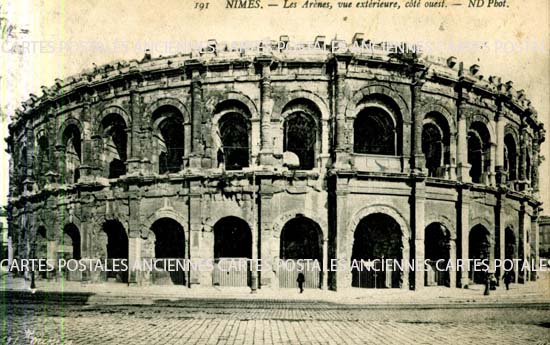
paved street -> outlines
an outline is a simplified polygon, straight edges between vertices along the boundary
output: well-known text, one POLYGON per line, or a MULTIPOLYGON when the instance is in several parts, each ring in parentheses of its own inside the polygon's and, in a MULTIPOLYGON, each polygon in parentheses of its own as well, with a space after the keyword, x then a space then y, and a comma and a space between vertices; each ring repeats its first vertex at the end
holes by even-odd
POLYGON ((550 344, 550 305, 526 308, 510 307, 489 308, 455 307, 451 309, 441 309, 370 307, 363 305, 341 305, 329 302, 266 300, 242 300, 186 299, 176 301, 160 300, 151 305, 69 305, 53 301, 36 304, 13 300, 1 306, 2 318, 2 343, 17 344, 158 344, 384 344, 550 344))

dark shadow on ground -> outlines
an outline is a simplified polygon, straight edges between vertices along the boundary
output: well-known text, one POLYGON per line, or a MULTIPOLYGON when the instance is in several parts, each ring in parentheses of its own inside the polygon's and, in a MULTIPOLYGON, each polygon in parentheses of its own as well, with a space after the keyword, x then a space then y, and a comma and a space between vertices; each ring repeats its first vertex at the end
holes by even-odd
POLYGON ((71 292, 56 292, 34 291, 36 292, 28 291, 15 291, 5 290, 0 292, 0 305, 11 304, 53 304, 57 305, 61 303, 73 305, 83 305, 87 304, 91 296, 96 294, 80 292, 79 293, 71 292))

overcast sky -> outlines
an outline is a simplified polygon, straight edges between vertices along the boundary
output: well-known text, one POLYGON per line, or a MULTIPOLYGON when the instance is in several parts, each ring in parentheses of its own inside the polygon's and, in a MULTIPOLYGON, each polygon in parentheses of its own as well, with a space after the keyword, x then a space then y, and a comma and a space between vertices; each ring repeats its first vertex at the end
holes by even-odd
MULTIPOLYGON (((0 0, 3 22, 18 26, 18 40, 27 42, 28 51, 22 55, 5 52, 12 42, 3 36, 0 64, 0 106, 3 113, 9 115, 31 92, 40 95, 40 85, 52 85, 55 79, 78 73, 83 69, 120 59, 142 58, 145 47, 151 48, 153 55, 167 55, 165 42, 203 41, 212 38, 222 41, 256 40, 266 38, 276 39, 285 34, 294 40, 312 40, 317 35, 325 35, 328 40, 335 37, 349 41, 355 32, 364 32, 366 37, 375 40, 421 42, 436 46, 451 45, 451 48, 436 49, 433 53, 443 57, 454 55, 467 66, 477 62, 481 67, 480 74, 501 76, 504 81, 513 80, 516 89, 524 89, 539 113, 539 119, 549 127, 550 100, 548 95, 550 76, 549 50, 550 42, 549 19, 549 5, 547 0, 509 0, 510 7, 502 9, 467 9, 467 0, 456 0, 465 6, 454 6, 439 10, 408 9, 392 10, 359 9, 349 10, 297 9, 288 11, 280 7, 268 7, 267 3, 283 4, 283 0, 263 0, 264 9, 229 10, 224 8, 226 0, 210 0, 209 10, 203 11, 193 10, 195 1, 188 0, 158 1, 52 1, 0 0), (52 52, 52 43, 58 48, 61 43, 72 44, 71 52, 52 52), (76 42, 86 42, 96 48, 73 48, 76 42), (470 43, 461 49, 457 46, 464 43, 470 43), (44 42, 41 47, 37 42, 44 42)), ((541 170, 541 193, 545 204, 550 205, 550 151, 549 138, 541 149, 547 158, 541 170)), ((0 205, 6 203, 8 166, 3 139, 0 145, 0 205)), ((0 137, 7 137, 6 120, 0 124, 0 137)), ((546 206, 545 213, 550 214, 550 206, 546 206)))

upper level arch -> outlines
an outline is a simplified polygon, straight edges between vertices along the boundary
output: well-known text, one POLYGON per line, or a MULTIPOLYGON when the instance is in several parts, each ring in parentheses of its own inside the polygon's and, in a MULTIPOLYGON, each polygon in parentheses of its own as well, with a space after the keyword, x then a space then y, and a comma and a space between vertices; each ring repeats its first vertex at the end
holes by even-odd
POLYGON ((66 146, 65 138, 66 140, 66 132, 67 128, 71 128, 73 126, 77 128, 80 134, 84 133, 82 124, 80 120, 76 118, 72 117, 69 117, 62 123, 57 134, 56 143, 56 145, 66 146))
POLYGON ((214 116, 212 122, 215 123, 214 117, 219 114, 222 109, 232 108, 230 107, 234 105, 245 112, 249 118, 254 119, 259 119, 259 113, 258 109, 256 105, 252 99, 246 95, 240 92, 236 91, 228 91, 220 95, 210 97, 205 103, 206 110, 214 116))
POLYGON ((467 117, 467 127, 471 129, 477 126, 481 128, 480 124, 482 124, 488 134, 488 143, 496 144, 496 136, 495 129, 492 123, 489 118, 486 114, 476 112, 468 116, 467 117))
POLYGON ((447 127, 452 138, 457 132, 457 127, 455 117, 449 109, 441 104, 431 102, 426 104, 421 107, 419 112, 424 115, 424 120, 431 114, 439 114, 437 115, 440 119, 444 119, 447 127))
POLYGON ((103 128, 102 123, 107 116, 113 115, 117 115, 123 120, 125 128, 130 128, 132 121, 126 110, 120 106, 116 105, 110 105, 100 110, 95 120, 93 134, 100 137, 103 133, 103 128))
POLYGON ((349 136, 353 139, 350 144, 353 152, 360 153, 399 156, 403 153, 403 123, 410 121, 410 113, 408 105, 400 94, 396 91, 387 86, 381 85, 371 85, 365 87, 354 93, 346 110, 346 118, 353 120, 353 135, 349 136))
POLYGON ((311 109, 315 109, 319 115, 319 120, 326 121, 330 120, 330 114, 329 107, 324 99, 315 93, 308 90, 301 89, 299 90, 294 90, 287 93, 284 98, 280 101, 276 101, 273 110, 273 119, 276 119, 278 117, 284 117, 286 111, 288 116, 289 105, 293 104, 298 103, 308 104, 311 109))
POLYGON ((445 167, 451 164, 452 159, 450 149, 451 147, 452 135, 450 127, 446 117, 440 112, 431 111, 424 116, 422 134, 422 151, 425 156, 425 166, 428 171, 428 176, 433 177, 443 177, 445 174, 445 167))
POLYGON ((249 166, 250 162, 252 142, 251 130, 252 130, 250 109, 246 105, 237 100, 231 99, 220 102, 214 109, 214 114, 212 120, 212 134, 215 152, 217 153, 217 160, 218 166, 222 166, 229 170, 239 170, 249 166))
POLYGON ((429 224, 436 223, 442 224, 449 232, 451 240, 455 240, 457 237, 456 228, 454 223, 448 216, 441 214, 427 213, 425 219, 425 224, 429 224))
POLYGON ((372 99, 382 99, 395 110, 403 121, 410 121, 410 112, 409 107, 403 97, 396 91, 385 85, 369 85, 355 92, 349 102, 345 112, 347 118, 355 118, 361 109, 363 104, 372 99))
POLYGON ((320 110, 314 102, 304 98, 295 98, 286 104, 282 111, 279 132, 282 133, 282 148, 280 147, 281 152, 290 152, 294 154, 298 157, 298 166, 293 168, 309 170, 315 168, 317 159, 322 151, 322 139, 323 125, 321 122, 322 115, 320 110))
POLYGON ((150 120, 151 121, 154 139, 154 149, 156 153, 154 160, 158 160, 157 162, 158 174, 175 173, 179 171, 183 168, 183 158, 186 146, 185 141, 185 130, 184 128, 186 111, 182 113, 181 108, 178 108, 179 103, 174 103, 172 99, 164 99, 165 104, 155 108, 150 120))
POLYGON ((493 162, 492 161, 491 152, 492 138, 488 125, 480 121, 475 121, 470 124, 468 132, 468 162, 471 166, 469 173, 474 183, 488 183, 488 176, 491 172, 493 162))
MULTIPOLYGON (((393 218, 399 225, 402 232, 403 239, 408 241, 410 237, 410 228, 406 219, 398 210, 391 206, 382 204, 374 204, 362 208, 355 213, 348 224, 348 232, 353 234, 362 219, 369 215, 377 213, 385 214, 393 218)), ((405 243, 407 241, 402 241, 405 243)))
POLYGON ((217 103, 213 109, 212 123, 217 123, 219 120, 219 118, 228 113, 235 112, 241 114, 248 119, 252 119, 252 113, 247 105, 239 100, 233 99, 228 99, 217 103))
POLYGON ((519 147, 520 140, 520 136, 519 127, 516 126, 510 123, 509 123, 505 125, 504 131, 504 135, 511 135, 518 146, 519 147))
POLYGON ((403 124, 401 115, 399 111, 392 102, 385 97, 380 98, 378 95, 367 98, 356 108, 358 112, 353 123, 353 153, 389 155, 401 155, 403 151, 403 124))
POLYGON ((172 207, 164 207, 158 209, 152 213, 147 217, 145 219, 142 224, 140 233, 142 238, 147 238, 149 230, 151 229, 154 223, 158 220, 165 218, 172 219, 178 223, 184 228, 186 227, 187 223, 186 219, 172 207))
POLYGON ((312 210, 303 208, 298 208, 283 213, 276 218, 273 223, 273 236, 276 238, 280 238, 284 227, 290 220, 302 217, 308 218, 314 222, 319 226, 322 236, 323 241, 328 240, 328 225, 325 219, 321 218, 318 213, 312 210))
POLYGON ((164 98, 160 98, 156 100, 149 105, 144 113, 144 118, 142 122, 144 125, 149 124, 153 128, 158 125, 158 122, 163 120, 157 115, 161 113, 158 109, 175 109, 181 114, 182 124, 190 124, 190 117, 189 113, 185 104, 176 98, 170 97, 166 97, 164 98))

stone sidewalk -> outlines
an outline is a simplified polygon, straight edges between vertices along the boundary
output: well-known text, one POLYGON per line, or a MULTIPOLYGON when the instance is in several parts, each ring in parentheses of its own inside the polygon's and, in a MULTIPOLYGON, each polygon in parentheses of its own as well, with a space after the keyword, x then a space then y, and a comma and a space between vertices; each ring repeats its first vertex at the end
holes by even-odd
POLYGON ((105 345, 136 344, 148 345, 157 344, 234 345, 360 345, 459 344, 466 345, 489 344, 499 345, 510 344, 547 344, 550 339, 550 306, 526 306, 518 305, 486 308, 476 305, 450 310, 445 304, 431 309, 420 306, 381 307, 373 308, 367 305, 337 304, 329 302, 306 300, 262 300, 206 299, 190 298, 172 302, 160 300, 150 305, 121 305, 109 304, 77 305, 70 303, 43 304, 37 291, 35 303, 10 303, 0 306, 0 312, 4 321, 4 327, 0 329, 0 344, 98 344, 105 345))
MULTIPOLYGON (((535 282, 530 282, 526 284, 512 284, 509 292, 502 287, 498 287, 487 296, 483 296, 484 286, 475 284, 467 289, 453 289, 442 287, 427 287, 417 291, 412 291, 400 289, 362 289, 354 288, 342 289, 336 292, 332 291, 307 289, 303 294, 298 293, 298 289, 260 289, 254 294, 249 288, 190 288, 179 286, 128 286, 122 283, 84 284, 77 282, 60 280, 56 281, 37 280, 35 290, 28 293, 71 295, 81 295, 86 297, 86 304, 103 303, 142 304, 152 304, 155 300, 202 299, 276 300, 315 301, 323 301, 344 304, 378 305, 382 306, 393 305, 454 305, 483 304, 487 305, 500 304, 550 304, 550 279, 548 275, 535 282)), ((23 292, 30 291, 30 282, 19 278, 12 278, 4 275, 0 280, 0 291, 23 292)))
POLYGON ((419 344, 432 345, 451 344, 474 345, 481 344, 488 345, 547 344, 550 337, 550 329, 531 323, 506 322, 505 315, 498 316, 489 322, 485 321, 481 322, 474 316, 475 322, 455 320, 441 321, 435 316, 426 321, 407 321, 395 316, 386 321, 382 316, 377 320, 363 319, 360 314, 357 319, 342 319, 346 312, 333 311, 328 319, 320 320, 313 318, 273 318, 259 319, 241 312, 232 312, 232 316, 238 314, 238 318, 218 317, 213 318, 180 316, 168 316, 163 312, 159 313, 146 310, 137 315, 133 314, 134 310, 110 312, 106 310, 101 313, 82 311, 67 311, 49 316, 37 315, 33 317, 14 317, 9 320, 12 330, 7 337, 18 340, 12 344, 83 344, 119 345, 124 344, 149 345, 157 344, 220 345, 390 345, 402 345, 419 344))
POLYGON ((550 280, 546 279, 523 285, 512 285, 510 292, 500 287, 489 296, 483 296, 483 286, 473 286, 467 290, 431 287, 418 291, 410 291, 395 289, 347 289, 340 291, 307 290, 302 295, 295 289, 271 290, 263 289, 254 294, 248 289, 189 288, 173 286, 128 287, 124 284, 111 283, 87 285, 75 282, 57 281, 38 281, 35 292, 29 290, 29 282, 4 276, 0 280, 0 313, 4 321, 4 327, 0 327, 0 344, 87 344, 118 345, 122 344, 269 345, 352 345, 461 344, 465 345, 486 344, 550 344, 550 280))

